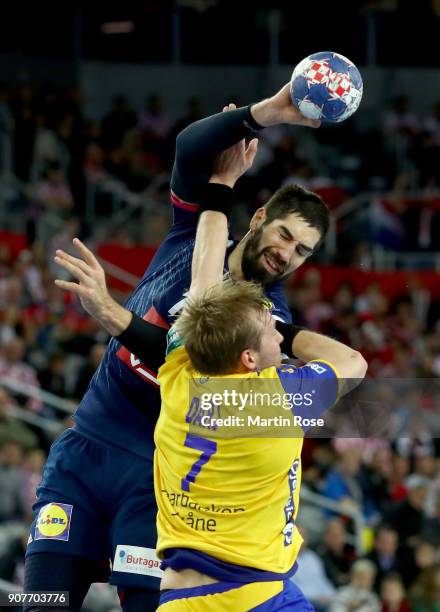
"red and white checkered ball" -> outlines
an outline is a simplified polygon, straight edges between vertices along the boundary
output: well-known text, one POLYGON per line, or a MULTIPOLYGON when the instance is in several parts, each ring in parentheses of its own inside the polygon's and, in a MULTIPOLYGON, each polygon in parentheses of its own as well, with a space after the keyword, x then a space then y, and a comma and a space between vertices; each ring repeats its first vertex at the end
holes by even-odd
POLYGON ((356 111, 361 101, 363 90, 362 78, 356 66, 348 59, 342 55, 334 52, 321 52, 309 56, 301 61, 295 68, 292 75, 290 91, 292 102, 301 112, 305 116, 312 119, 318 119, 324 122, 335 123, 345 120, 356 111))

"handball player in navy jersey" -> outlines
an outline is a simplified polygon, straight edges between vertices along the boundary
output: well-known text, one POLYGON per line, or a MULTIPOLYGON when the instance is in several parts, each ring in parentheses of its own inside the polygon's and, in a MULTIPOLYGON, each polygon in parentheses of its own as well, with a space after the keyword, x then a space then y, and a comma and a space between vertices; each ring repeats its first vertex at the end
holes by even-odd
MULTIPOLYGON (((199 208, 217 155, 244 139, 254 138, 262 128, 282 123, 318 127, 320 122, 304 118, 291 104, 288 84, 272 97, 250 106, 236 109, 230 104, 224 112, 193 123, 177 136, 170 199, 173 206, 173 225, 124 308, 105 304, 101 312, 93 313, 113 337, 101 362, 74 416, 75 426, 65 431, 52 446, 37 494, 25 563, 25 591, 69 591, 70 598, 69 610, 79 610, 92 582, 108 582, 117 586, 123 611, 155 610, 159 600, 160 569, 156 554, 156 508, 153 483, 153 433, 160 406, 160 396, 156 374, 165 357, 166 333, 183 304, 191 279, 191 265, 199 208), (141 359, 126 348, 138 333, 147 337, 141 359)), ((231 238, 225 261, 225 273, 237 279, 244 278, 262 283, 280 328, 292 324, 281 281, 304 262, 315 250, 326 234, 329 223, 329 210, 317 195, 296 186, 288 186, 277 191, 265 206, 257 210, 250 222, 249 232, 237 243, 231 238)), ((57 259, 65 268, 82 266, 79 260, 64 254, 57 259)), ((244 153, 248 163, 252 162, 256 144, 251 144, 244 153)), ((38 606, 26 606, 27 612, 39 610, 38 606)), ((79 242, 82 257, 87 258, 87 252, 79 242)))

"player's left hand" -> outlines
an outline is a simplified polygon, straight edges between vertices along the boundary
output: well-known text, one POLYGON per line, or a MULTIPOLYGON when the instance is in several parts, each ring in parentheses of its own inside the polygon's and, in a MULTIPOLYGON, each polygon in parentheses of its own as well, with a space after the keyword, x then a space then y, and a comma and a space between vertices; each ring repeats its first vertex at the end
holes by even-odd
POLYGON ((252 166, 258 147, 258 139, 254 138, 247 145, 244 139, 224 151, 218 155, 214 162, 213 172, 210 181, 227 185, 233 188, 237 180, 252 166))
POLYGON ((79 298, 83 307, 90 315, 99 320, 104 316, 110 305, 113 301, 107 289, 104 270, 92 252, 76 237, 73 242, 83 259, 73 256, 60 249, 57 250, 54 259, 55 262, 69 272, 79 283, 57 279, 53 282, 62 289, 71 291, 76 294, 79 298))

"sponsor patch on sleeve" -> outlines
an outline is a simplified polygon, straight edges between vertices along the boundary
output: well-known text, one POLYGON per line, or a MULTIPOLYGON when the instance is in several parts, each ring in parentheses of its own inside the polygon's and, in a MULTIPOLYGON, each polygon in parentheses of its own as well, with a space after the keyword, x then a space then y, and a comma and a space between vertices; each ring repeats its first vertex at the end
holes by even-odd
POLYGON ((160 568, 161 562, 154 549, 129 545, 117 545, 113 563, 113 571, 146 575, 162 578, 163 572, 160 568))
POLYGON ((167 334, 167 344, 166 355, 170 354, 173 350, 183 345, 182 341, 177 331, 174 327, 171 327, 167 334))
POLYGON ((36 523, 34 540, 48 539, 65 541, 69 541, 70 528, 73 506, 68 504, 51 502, 40 509, 36 523))

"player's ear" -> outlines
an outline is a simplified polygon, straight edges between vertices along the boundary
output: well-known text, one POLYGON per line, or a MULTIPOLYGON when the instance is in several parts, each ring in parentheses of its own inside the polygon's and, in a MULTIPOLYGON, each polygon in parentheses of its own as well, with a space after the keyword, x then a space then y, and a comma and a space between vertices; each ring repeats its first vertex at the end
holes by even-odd
POLYGON ((266 219, 266 209, 262 207, 260 207, 254 214, 250 222, 250 229, 253 233, 254 232, 263 224, 266 219))
POLYGON ((240 358, 240 362, 245 371, 256 371, 257 367, 256 361, 254 353, 251 349, 245 349, 241 354, 240 358))

